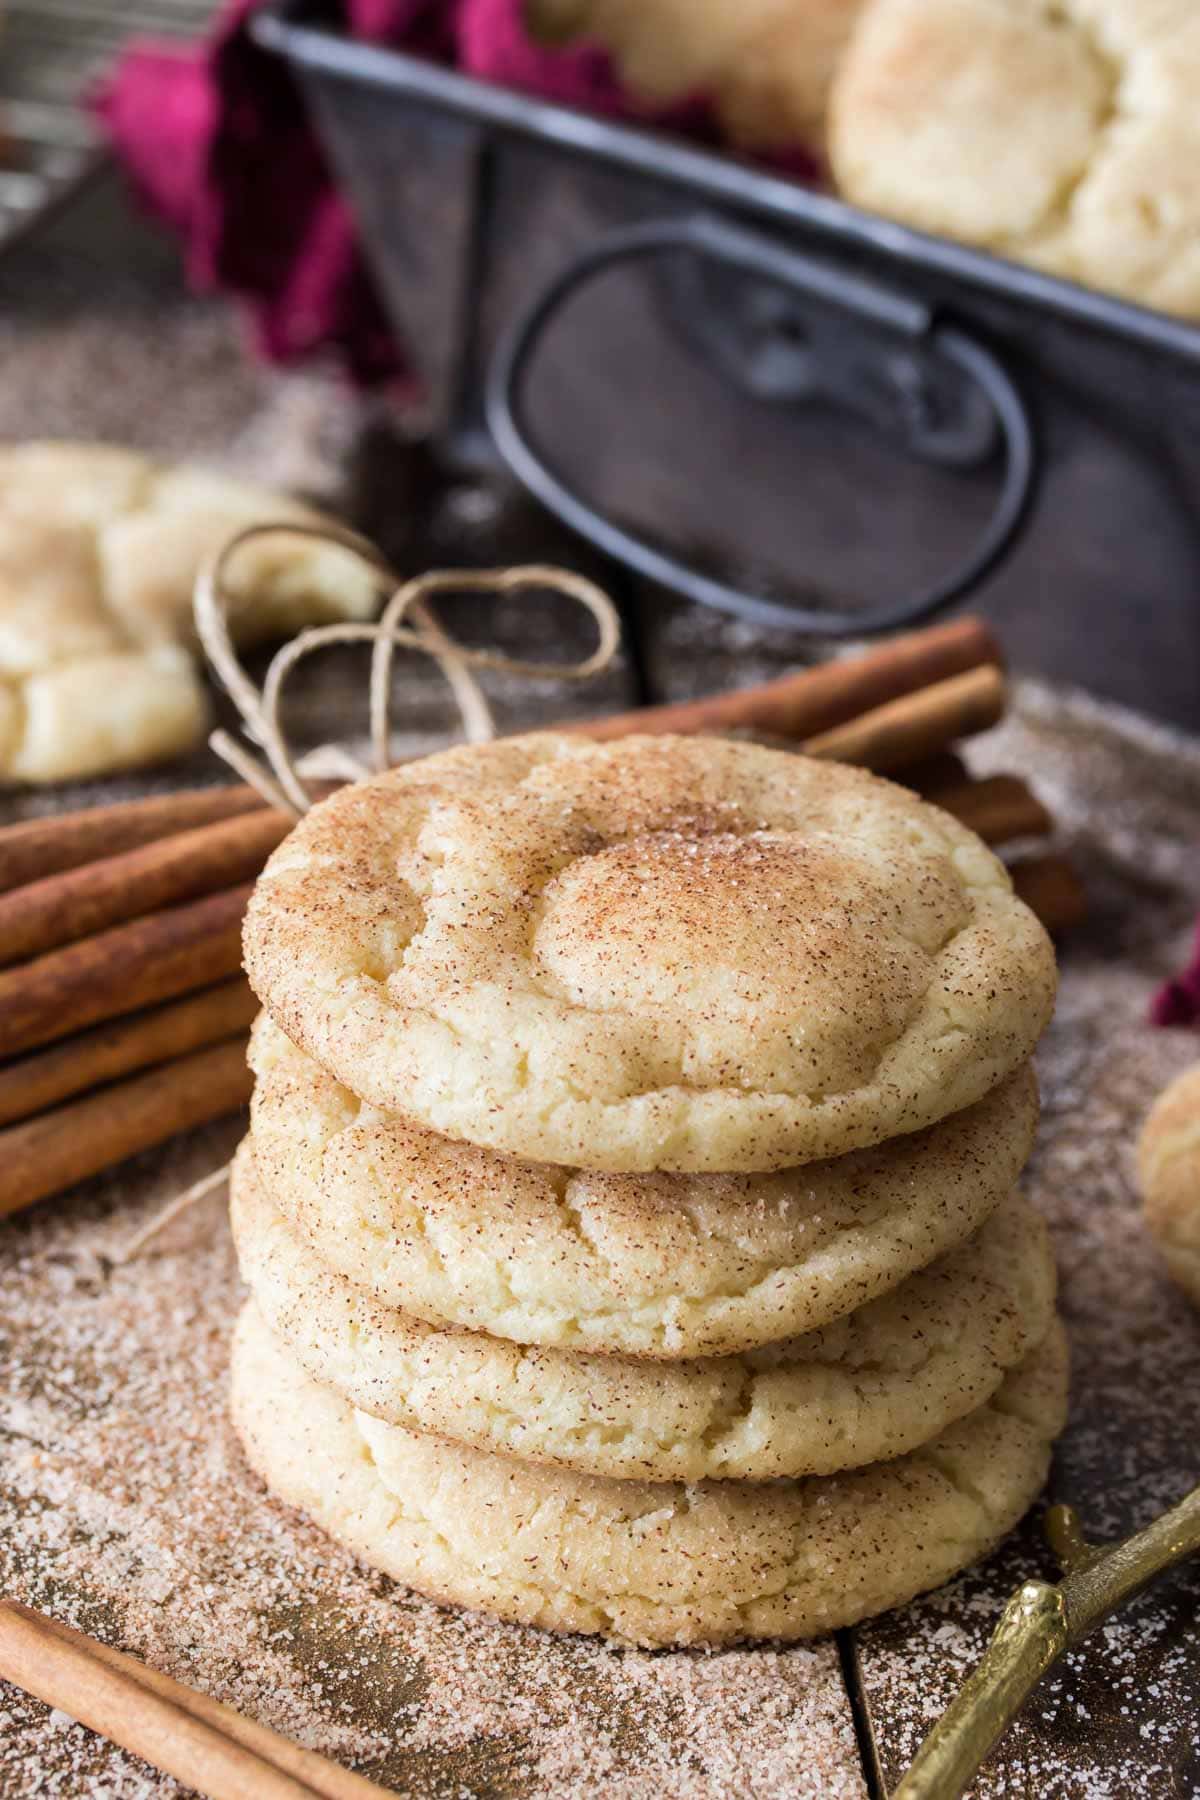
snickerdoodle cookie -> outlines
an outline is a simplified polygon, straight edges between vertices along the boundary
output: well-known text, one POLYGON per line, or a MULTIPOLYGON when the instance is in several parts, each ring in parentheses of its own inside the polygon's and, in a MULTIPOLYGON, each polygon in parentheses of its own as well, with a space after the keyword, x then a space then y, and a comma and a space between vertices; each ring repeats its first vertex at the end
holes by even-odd
POLYGON ((1052 946, 998 861, 968 829, 907 791, 859 770, 755 746, 707 738, 638 737, 598 744, 554 733, 447 751, 343 790, 307 815, 265 868, 248 911, 245 942, 250 981, 276 1022, 358 1096, 453 1137, 562 1164, 609 1170, 773 1170, 914 1132, 974 1103, 1027 1060, 1054 1004, 1052 946))
POLYGON ((1200 1063, 1183 1071, 1160 1095, 1145 1122, 1138 1148, 1138 1170, 1146 1222, 1162 1253, 1170 1274, 1189 1295, 1200 1305, 1200 1063))
POLYGON ((833 82, 829 127, 834 179, 849 200, 931 232, 948 234, 1165 310, 1200 316, 1200 10, 1193 0, 870 0, 833 82))
MULTIPOLYGON (((202 742, 209 715, 207 689, 192 651, 192 585, 205 558, 246 526, 276 521, 313 525, 321 516, 293 499, 224 474, 188 465, 164 466, 134 451, 106 444, 34 441, 0 448, 0 779, 38 783, 86 777, 154 762, 202 742)), ((377 602, 376 581, 360 559, 338 546, 281 531, 248 544, 229 564, 230 629, 238 644, 290 633, 310 623, 369 616, 377 602)))
POLYGON ((1024 1067, 971 1108, 919 1133, 826 1162, 760 1175, 606 1174, 532 1163, 444 1138, 420 1125, 365 1107, 262 1017, 252 1036, 251 1059, 257 1078, 251 1116, 257 1164, 277 1205, 308 1237, 324 1263, 385 1303, 435 1324, 453 1324, 526 1343, 659 1358, 723 1355, 797 1335, 860 1307, 971 1236, 1013 1187, 1032 1145, 1038 1108, 1033 1073, 1024 1067))
POLYGON ((851 1316, 814 1333, 739 1356, 668 1363, 526 1347, 479 1333, 433 1327, 382 1304, 331 1270, 280 1213, 256 1172, 248 1140, 235 1163, 230 1210, 242 1273, 266 1325, 313 1378, 365 1411, 389 1422, 530 1460, 618 1478, 755 1480, 832 1472, 902 1455, 989 1399, 1008 1371, 1044 1339, 1053 1315, 1055 1276, 1047 1234, 1038 1216, 1015 1195, 1002 1205, 973 1240, 851 1316))
POLYGON ((408 1431, 364 1414, 302 1372, 249 1306, 238 1323, 233 1352, 233 1416, 249 1461, 277 1496, 303 1510, 362 1559, 427 1595, 557 1630, 596 1632, 646 1646, 815 1635, 881 1611, 941 1582, 991 1548, 1017 1521, 1039 1490, 1065 1409, 1067 1350, 1058 1325, 985 1404, 920 1451, 852 1473, 762 1484, 726 1482, 691 1485, 617 1481, 535 1466, 408 1431))

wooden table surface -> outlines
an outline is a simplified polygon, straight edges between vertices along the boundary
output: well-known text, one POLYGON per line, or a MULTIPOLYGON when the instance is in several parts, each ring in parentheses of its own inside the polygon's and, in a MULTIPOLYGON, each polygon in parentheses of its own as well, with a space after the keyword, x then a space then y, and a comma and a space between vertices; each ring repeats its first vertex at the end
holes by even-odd
MULTIPOLYGON (((118 1250, 163 1199, 227 1155, 242 1127, 231 1120, 0 1227, 0 1585, 413 1795, 843 1796, 885 1793, 971 1664, 1007 1593, 1026 1572, 1051 1570, 1036 1514, 994 1558, 937 1595, 828 1643, 703 1655, 622 1653, 442 1611, 365 1572, 265 1495, 243 1465, 224 1418, 225 1344, 239 1289, 220 1205, 202 1207, 150 1256, 122 1265, 118 1250)), ((1074 1355, 1072 1418, 1051 1475, 1051 1496, 1073 1500, 1096 1535, 1127 1531, 1176 1499, 1200 1474, 1200 1318, 1170 1286, 1141 1227, 1129 1167, 1134 1132, 1155 1090, 1200 1049, 1195 1038, 1145 1026, 1149 992, 1183 955, 1200 887, 1200 748, 1057 691, 1026 687, 1015 719, 975 747, 975 766, 1027 772, 1052 807, 1089 883, 1092 917, 1063 947, 1062 1002, 1041 1058, 1046 1118, 1027 1189, 1052 1222, 1074 1355)), ((224 311, 182 296, 171 260, 148 250, 134 272, 115 268, 99 230, 91 247, 28 252, 0 330, 0 434, 102 435, 215 461, 349 502, 409 566, 557 553, 545 522, 474 487, 445 487, 425 461, 323 375, 269 376, 245 364, 224 311)), ((1200 1795, 1199 1569, 1178 1572, 1061 1667, 995 1755, 975 1791, 986 1796, 1200 1795)), ((497 690, 503 725, 743 684, 794 664, 803 647, 706 614, 625 595, 631 634, 623 663, 584 695, 542 685, 497 690)), ((179 1793, 178 1785, 0 1685, 0 1792, 132 1797, 179 1793)), ((348 655, 306 675, 300 710, 312 735, 354 734, 361 667, 348 655)), ((401 680, 401 749, 431 748, 449 733, 447 698, 426 670, 409 668, 401 680)), ((84 799, 68 792, 5 799, 6 817, 84 799)), ((514 646, 561 636, 528 616, 502 625, 514 646)), ((200 757, 152 783, 198 779, 209 767, 200 757)))

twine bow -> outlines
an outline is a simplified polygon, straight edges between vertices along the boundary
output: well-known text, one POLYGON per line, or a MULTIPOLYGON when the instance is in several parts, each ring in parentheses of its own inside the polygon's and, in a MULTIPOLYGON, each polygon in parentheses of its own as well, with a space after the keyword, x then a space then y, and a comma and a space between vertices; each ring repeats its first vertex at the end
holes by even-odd
MULTIPOLYGON (((474 671, 488 669, 531 679, 585 680, 607 668, 620 644, 620 622, 613 603, 597 585, 581 575, 551 565, 531 564, 502 569, 436 571, 404 582, 369 541, 339 526, 286 522, 257 524, 235 534, 200 568, 193 595, 196 632, 209 663, 240 712, 248 736, 261 747, 261 756, 223 730, 213 732, 211 748, 271 805, 300 818, 314 802, 303 775, 358 779, 391 767, 391 678, 396 648, 413 649, 431 658, 445 677, 458 706, 464 736, 468 742, 487 742, 496 736, 495 721, 474 671), (260 689, 248 675, 235 649, 228 617, 236 598, 225 581, 231 560, 252 540, 278 533, 334 544, 361 558, 387 598, 377 622, 345 621, 304 629, 273 656, 260 689), (477 592, 505 596, 537 590, 553 592, 581 604, 597 624, 597 645, 589 655, 574 663, 532 661, 458 643, 443 627, 429 598, 435 594, 477 592), (303 658, 328 645, 365 642, 372 645, 368 697, 372 764, 365 766, 342 745, 324 745, 300 758, 293 757, 280 722, 281 696, 289 674, 303 658)), ((171 1221, 229 1180, 229 1164, 213 1171, 161 1209, 116 1256, 121 1263, 142 1254, 171 1221)))
POLYGON ((552 565, 530 564, 501 569, 448 569, 403 581, 368 540, 338 526, 289 522, 258 523, 237 533, 200 569, 193 594, 197 635, 211 667, 241 713, 247 735, 261 747, 261 757, 222 729, 211 734, 210 747, 270 804, 299 818, 314 803, 303 776, 331 775, 354 780, 391 767, 391 678, 396 648, 414 649, 432 660, 445 677, 458 707, 463 733, 468 742, 487 742, 497 735, 492 712, 474 671, 488 669, 530 679, 586 680, 606 669, 620 645, 620 623, 615 607, 604 591, 586 577, 552 565), (304 629, 274 655, 260 689, 248 675, 234 647, 228 616, 235 599, 226 582, 231 561, 252 540, 279 533, 333 544, 359 557, 375 577, 386 604, 376 622, 343 621, 304 629), (597 625, 597 645, 589 655, 574 663, 531 661, 458 642, 443 626, 430 600, 437 594, 476 592, 507 596, 535 591, 552 592, 582 605, 597 625), (372 648, 368 693, 371 761, 367 767, 341 745, 325 745, 299 759, 291 753, 280 720, 281 695, 289 674, 303 658, 331 644, 370 643, 372 648))

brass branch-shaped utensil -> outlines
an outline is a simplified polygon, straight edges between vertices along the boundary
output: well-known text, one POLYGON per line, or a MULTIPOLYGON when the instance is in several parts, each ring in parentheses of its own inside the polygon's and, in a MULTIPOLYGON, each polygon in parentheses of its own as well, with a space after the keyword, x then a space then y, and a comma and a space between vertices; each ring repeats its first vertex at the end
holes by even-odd
POLYGON ((1046 1520, 1046 1535, 1065 1573, 1057 1584, 1036 1580, 1026 1581, 1010 1598, 980 1663, 923 1744, 891 1800, 958 1800, 1037 1684, 1056 1661, 1163 1572, 1200 1551, 1200 1486, 1138 1533, 1112 1545, 1093 1545, 1086 1540, 1073 1507, 1051 1507, 1046 1520))

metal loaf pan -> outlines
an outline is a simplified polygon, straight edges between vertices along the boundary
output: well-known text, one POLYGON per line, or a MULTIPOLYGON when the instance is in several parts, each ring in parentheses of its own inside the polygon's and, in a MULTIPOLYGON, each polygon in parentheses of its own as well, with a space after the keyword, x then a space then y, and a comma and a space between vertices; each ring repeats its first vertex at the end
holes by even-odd
POLYGON ((877 629, 925 616, 966 595, 999 623, 1018 663, 1186 722, 1200 714, 1200 328, 950 242, 921 235, 734 158, 501 89, 389 49, 351 41, 323 19, 321 6, 291 2, 258 15, 256 37, 291 64, 355 212, 386 302, 424 387, 432 428, 447 459, 475 465, 499 457, 570 524, 655 582, 763 623, 826 636, 877 629))

